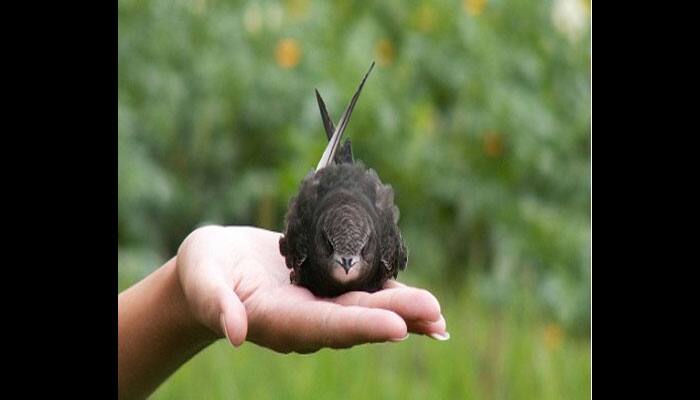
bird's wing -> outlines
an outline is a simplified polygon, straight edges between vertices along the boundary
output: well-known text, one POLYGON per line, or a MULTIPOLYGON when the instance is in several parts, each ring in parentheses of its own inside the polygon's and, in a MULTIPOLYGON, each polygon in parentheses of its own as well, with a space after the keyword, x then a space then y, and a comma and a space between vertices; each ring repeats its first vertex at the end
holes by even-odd
MULTIPOLYGON (((318 90, 315 90, 316 96, 324 126, 328 141, 331 139, 334 132, 334 126, 328 112, 325 104, 318 90)), ((342 146, 337 150, 333 161, 337 164, 344 163, 352 163, 354 162, 353 158, 350 139, 346 139, 342 146)))
POLYGON ((371 66, 361 82, 349 105, 342 115, 338 124, 317 166, 316 171, 329 165, 333 160, 341 138, 343 133, 346 128, 355 105, 366 80, 376 63, 372 62, 371 66))
POLYGON ((332 121, 329 115, 324 102, 319 93, 318 90, 315 90, 316 96, 320 111, 327 137, 329 141, 331 139, 334 132, 334 126, 332 121))

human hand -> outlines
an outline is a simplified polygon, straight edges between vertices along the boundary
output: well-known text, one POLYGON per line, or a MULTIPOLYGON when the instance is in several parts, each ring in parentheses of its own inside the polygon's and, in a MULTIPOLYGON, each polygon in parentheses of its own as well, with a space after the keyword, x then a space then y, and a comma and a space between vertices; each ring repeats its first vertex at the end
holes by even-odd
POLYGON ((279 251, 278 243, 281 234, 259 228, 208 226, 197 229, 184 240, 177 254, 177 273, 190 309, 197 320, 211 330, 213 338, 227 337, 234 346, 239 346, 246 340, 279 352, 311 353, 325 347, 346 348, 362 343, 404 340, 410 332, 428 335, 439 340, 449 339, 438 301, 426 290, 408 287, 393 280, 388 281, 383 290, 373 293, 349 292, 335 298, 317 298, 308 290, 290 283, 289 272, 279 251))

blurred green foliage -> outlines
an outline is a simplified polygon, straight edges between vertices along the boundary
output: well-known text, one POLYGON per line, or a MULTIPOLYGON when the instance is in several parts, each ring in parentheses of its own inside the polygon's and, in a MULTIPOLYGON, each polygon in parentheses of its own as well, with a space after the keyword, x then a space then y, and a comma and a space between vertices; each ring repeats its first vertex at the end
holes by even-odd
MULTIPOLYGON (((372 60, 377 61, 345 133, 353 140, 354 155, 376 170, 384 181, 393 185, 401 215, 400 225, 409 250, 409 267, 399 278, 431 289, 460 322, 462 308, 475 307, 484 322, 489 314, 528 321, 515 343, 503 344, 518 356, 527 360, 544 328, 577 341, 578 356, 586 364, 590 327, 590 130, 591 126, 590 3, 577 0, 354 1, 311 1, 119 0, 118 99, 118 207, 119 285, 121 291, 162 264, 190 231, 203 224, 249 224, 282 231, 287 203, 305 174, 315 167, 326 143, 313 91, 316 87, 324 98, 336 121, 372 60)), ((410 340, 421 349, 397 356, 396 363, 426 356, 431 369, 440 367, 439 346, 410 340)), ((480 393, 481 378, 471 377, 457 390, 447 381, 447 398, 480 393)), ((545 385, 533 393, 552 398, 576 398, 574 392, 547 392, 545 385)), ((508 357, 505 362, 539 374, 543 369, 508 357)), ((363 362, 361 354, 378 350, 357 350, 347 367, 363 362)), ((477 342, 452 340, 466 345, 465 352, 479 351, 477 342)), ((231 390, 251 398, 256 390, 231 390)), ((582 383, 577 388, 584 398, 589 385, 582 383)), ((585 379, 589 372, 581 370, 572 380, 585 379)), ((465 331, 487 329, 466 324, 465 331)), ((492 378, 508 379, 507 371, 492 378)), ((290 378, 278 384, 296 385, 290 378)), ((498 391, 496 397, 515 397, 498 391)), ((172 382, 183 381, 180 372, 172 382)), ((229 379, 243 379, 238 372, 229 379)))

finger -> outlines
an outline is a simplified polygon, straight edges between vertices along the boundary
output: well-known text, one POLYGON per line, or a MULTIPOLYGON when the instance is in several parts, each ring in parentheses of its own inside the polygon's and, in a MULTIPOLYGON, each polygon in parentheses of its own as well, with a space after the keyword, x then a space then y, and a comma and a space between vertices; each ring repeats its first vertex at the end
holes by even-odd
POLYGON ((363 343, 380 342, 393 340, 397 341, 405 338, 407 334, 407 326, 403 319, 392 311, 362 307, 352 306, 347 307, 329 302, 312 300, 291 304, 286 311, 288 316, 285 329, 294 335, 294 339, 302 350, 314 350, 321 347, 344 348, 363 343))
POLYGON ((245 340, 248 326, 246 310, 238 297, 233 290, 227 287, 222 287, 216 291, 220 308, 219 321, 223 333, 231 344, 235 347, 239 347, 245 340))
POLYGON ((434 322, 416 320, 412 321, 407 321, 407 325, 409 332, 418 334, 422 334, 430 336, 434 334, 443 335, 447 334, 446 327, 446 322, 443 316, 439 317, 438 321, 432 321, 434 322))
POLYGON ((434 296, 426 290, 402 286, 397 288, 386 289, 373 293, 369 293, 356 291, 346 293, 334 299, 333 302, 343 305, 350 305, 374 308, 381 308, 390 310, 395 312, 403 318, 407 320, 438 321, 441 316, 440 304, 434 296))

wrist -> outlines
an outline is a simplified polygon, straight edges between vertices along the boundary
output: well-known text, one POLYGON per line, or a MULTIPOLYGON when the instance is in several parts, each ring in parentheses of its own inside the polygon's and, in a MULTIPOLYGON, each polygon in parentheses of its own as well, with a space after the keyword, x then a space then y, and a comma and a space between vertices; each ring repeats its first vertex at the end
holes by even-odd
POLYGON ((121 293, 118 297, 119 308, 118 313, 119 337, 118 352, 119 368, 118 379, 120 397, 133 398, 144 398, 180 366, 215 340, 216 335, 194 318, 179 281, 176 267, 176 258, 174 257, 164 265, 138 283, 121 293))

